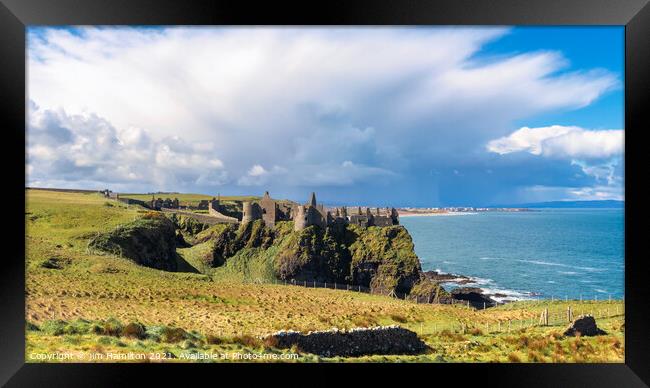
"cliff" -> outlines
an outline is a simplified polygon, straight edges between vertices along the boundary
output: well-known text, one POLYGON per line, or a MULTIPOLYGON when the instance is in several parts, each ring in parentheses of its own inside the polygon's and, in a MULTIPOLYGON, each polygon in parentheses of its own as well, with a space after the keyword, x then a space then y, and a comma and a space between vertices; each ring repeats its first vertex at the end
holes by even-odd
POLYGON ((172 221, 157 213, 151 212, 132 222, 121 225, 109 232, 100 234, 89 241, 88 250, 98 253, 108 253, 127 258, 141 265, 153 268, 170 271, 176 271, 178 267, 176 248, 177 236, 175 227, 172 221))
POLYGON ((139 219, 96 237, 89 244, 89 249, 114 254, 128 258, 141 265, 171 271, 185 271, 185 265, 179 268, 177 263, 188 263, 194 270, 218 277, 227 277, 236 280, 260 281, 284 280, 309 281, 358 285, 371 288, 374 292, 408 294, 415 289, 422 298, 430 299, 439 293, 437 284, 430 284, 423 276, 411 237, 403 226, 377 227, 365 228, 339 223, 323 228, 311 226, 299 231, 294 231, 292 222, 277 222, 274 228, 266 227, 261 220, 239 225, 229 224, 219 224, 208 227, 191 219, 174 215, 169 218, 152 212, 139 219))
POLYGON ((265 227, 262 221, 256 221, 239 226, 213 227, 196 236, 198 240, 204 239, 203 244, 211 244, 212 257, 210 261, 213 267, 225 266, 230 270, 246 272, 246 266, 255 265, 259 268, 264 268, 264 273, 254 271, 258 277, 271 277, 281 280, 312 281, 359 285, 371 288, 375 291, 385 293, 392 291, 407 293, 422 279, 420 263, 415 253, 411 237, 403 226, 361 228, 353 225, 336 224, 324 229, 315 226, 311 226, 300 231, 294 231, 292 222, 278 222, 273 229, 265 227))

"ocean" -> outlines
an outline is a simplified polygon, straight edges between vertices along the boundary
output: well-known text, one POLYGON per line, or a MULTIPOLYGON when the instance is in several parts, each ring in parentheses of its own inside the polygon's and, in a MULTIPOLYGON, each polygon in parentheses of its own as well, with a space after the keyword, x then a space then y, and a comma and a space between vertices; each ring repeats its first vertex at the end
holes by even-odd
MULTIPOLYGON (((466 285, 483 288, 486 293, 498 293, 507 295, 506 299, 568 298, 573 299, 622 299, 624 295, 624 209, 541 209, 530 212, 484 212, 455 215, 400 217, 400 223, 405 226, 413 238, 415 250, 421 261, 423 270, 433 270, 469 276, 478 283, 466 285)), ((454 284, 446 284, 450 289, 454 284)))

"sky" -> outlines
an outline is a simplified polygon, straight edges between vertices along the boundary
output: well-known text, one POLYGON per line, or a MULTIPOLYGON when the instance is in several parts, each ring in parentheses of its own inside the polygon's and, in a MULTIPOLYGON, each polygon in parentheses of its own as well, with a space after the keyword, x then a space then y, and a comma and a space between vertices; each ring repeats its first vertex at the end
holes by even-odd
POLYGON ((479 206, 563 200, 624 199, 624 27, 371 27, 367 28, 175 27, 29 27, 27 33, 27 185, 37 187, 108 189, 119 192, 177 192, 231 195, 260 195, 268 189, 273 197, 305 201, 313 190, 327 205, 362 204, 377 206, 479 206))

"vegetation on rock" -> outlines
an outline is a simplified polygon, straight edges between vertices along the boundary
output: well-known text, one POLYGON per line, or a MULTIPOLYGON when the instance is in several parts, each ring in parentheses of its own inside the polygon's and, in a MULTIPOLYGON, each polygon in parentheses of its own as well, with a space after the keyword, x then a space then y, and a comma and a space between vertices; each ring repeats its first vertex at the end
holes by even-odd
POLYGON ((135 220, 119 226, 111 231, 99 234, 88 242, 88 250, 92 252, 102 252, 130 259, 138 264, 153 268, 171 271, 177 270, 176 237, 174 224, 167 218, 157 213, 150 212, 135 220))

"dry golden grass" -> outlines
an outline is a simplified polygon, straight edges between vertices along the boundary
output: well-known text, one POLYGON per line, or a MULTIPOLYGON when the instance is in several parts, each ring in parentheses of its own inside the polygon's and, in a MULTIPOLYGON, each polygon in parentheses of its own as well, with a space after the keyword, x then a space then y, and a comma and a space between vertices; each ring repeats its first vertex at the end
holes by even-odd
MULTIPOLYGON (((352 361, 389 361, 398 359, 408 361, 592 362, 622 362, 624 351, 624 324, 623 305, 619 302, 520 302, 485 310, 476 310, 462 306, 416 304, 383 296, 348 291, 221 280, 203 274, 172 273, 142 267, 119 257, 94 255, 86 251, 87 242, 98 232, 105 231, 144 214, 144 210, 120 205, 108 206, 100 195, 35 191, 27 191, 26 319, 38 325, 54 319, 70 320, 80 318, 97 321, 113 317, 125 323, 139 322, 147 326, 170 326, 211 336, 208 345, 225 349, 230 345, 248 349, 263 346, 252 338, 282 329, 306 331, 324 329, 362 327, 396 323, 417 332, 432 349, 429 354, 418 356, 364 357, 352 361), (530 327, 545 307, 556 316, 561 316, 569 304, 578 312, 620 312, 616 317, 596 320, 609 335, 593 338, 564 338, 560 335, 565 323, 550 327, 530 327), (45 268, 42 263, 53 258, 60 268, 45 268), (511 331, 507 333, 507 321, 512 321, 511 331), (495 333, 500 322, 501 332, 495 333)), ((123 351, 143 346, 164 349, 154 344, 141 344, 133 337, 102 343, 93 336, 51 336, 29 332, 27 343, 29 349, 66 350, 77 352, 123 351)))

